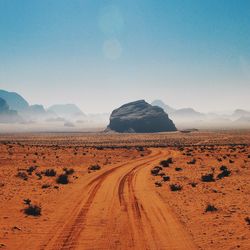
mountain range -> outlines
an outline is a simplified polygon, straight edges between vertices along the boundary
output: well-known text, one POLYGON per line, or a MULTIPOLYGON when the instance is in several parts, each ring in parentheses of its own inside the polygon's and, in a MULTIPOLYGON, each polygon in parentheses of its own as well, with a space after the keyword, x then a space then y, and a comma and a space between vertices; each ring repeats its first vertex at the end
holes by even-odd
MULTIPOLYGON (((76 130, 82 128, 88 128, 92 129, 100 127, 105 127, 109 121, 109 113, 99 114, 84 114, 82 110, 74 104, 56 104, 46 108, 43 105, 39 104, 30 105, 28 101, 18 93, 13 92, 9 92, 5 90, 0 90, 0 123, 17 123, 17 130, 22 126, 19 124, 36 124, 37 130, 44 129, 44 130, 48 129, 54 130, 54 127, 68 130, 76 130)), ((223 115, 215 113, 202 113, 192 108, 186 108, 186 107, 179 109, 172 107, 166 104, 161 100, 156 100, 151 103, 151 105, 161 107, 169 116, 174 122, 178 129, 189 128, 207 129, 212 128, 250 128, 250 111, 239 109, 232 111, 230 115, 223 115)))
POLYGON ((185 108, 177 109, 170 106, 166 104, 161 100, 156 100, 151 103, 152 105, 161 107, 164 111, 168 113, 169 117, 174 121, 178 128, 188 128, 186 127, 204 128, 208 129, 209 128, 250 128, 250 112, 242 109, 237 109, 229 115, 225 114, 209 113, 202 113, 197 111, 192 108, 185 108))

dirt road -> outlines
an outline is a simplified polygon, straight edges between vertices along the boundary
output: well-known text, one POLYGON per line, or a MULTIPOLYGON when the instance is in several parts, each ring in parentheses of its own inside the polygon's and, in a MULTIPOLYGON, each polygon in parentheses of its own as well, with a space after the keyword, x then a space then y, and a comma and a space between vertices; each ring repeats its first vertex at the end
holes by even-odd
POLYGON ((62 216, 59 220, 55 221, 49 232, 45 236, 39 249, 103 249, 194 249, 196 248, 187 232, 183 228, 169 208, 167 204, 160 198, 151 182, 149 180, 149 169, 167 156, 167 150, 163 151, 159 149, 153 149, 150 155, 126 162, 92 174, 90 178, 86 182, 67 198, 75 205, 70 209, 66 209, 63 206, 58 208, 58 213, 62 216))

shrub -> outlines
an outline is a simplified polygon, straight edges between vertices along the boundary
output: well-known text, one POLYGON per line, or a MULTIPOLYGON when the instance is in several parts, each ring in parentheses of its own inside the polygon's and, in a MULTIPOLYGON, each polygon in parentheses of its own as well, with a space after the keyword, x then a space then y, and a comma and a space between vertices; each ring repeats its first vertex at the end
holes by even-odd
POLYGON ((34 173, 38 176, 38 180, 42 179, 42 174, 39 172, 34 173))
POLYGON ((68 184, 69 183, 69 179, 67 174, 64 173, 64 174, 59 175, 56 181, 58 184, 68 184))
POLYGON ((170 190, 173 191, 181 191, 182 190, 182 186, 178 184, 170 184, 170 190))
POLYGON ((48 184, 43 184, 42 187, 42 189, 45 189, 50 187, 52 185, 48 184))
POLYGON ((211 175, 211 173, 209 174, 202 175, 201 180, 204 182, 214 182, 215 181, 213 172, 211 175))
POLYGON ((246 217, 245 220, 248 225, 250 225, 250 217, 246 217))
POLYGON ((163 179, 163 181, 170 181, 170 176, 166 176, 166 175, 162 177, 163 179))
POLYGON ((182 171, 182 168, 178 167, 177 168, 176 166, 175 171, 182 171))
POLYGON ((159 173, 158 172, 158 176, 162 176, 161 177, 165 176, 165 173, 163 172, 159 173))
POLYGON ((151 170, 151 174, 155 176, 157 176, 160 171, 161 169, 162 171, 162 167, 158 166, 155 167, 151 170))
POLYGON ((164 160, 160 162, 160 165, 164 167, 165 169, 165 167, 169 167, 170 164, 165 160, 164 160))
POLYGON ((190 182, 189 184, 193 187, 196 187, 198 183, 194 182, 190 182))
POLYGON ((64 170, 67 175, 71 175, 75 172, 73 168, 69 169, 67 168, 62 169, 64 170))
POLYGON ((219 179, 223 179, 221 178, 227 177, 231 175, 231 171, 226 168, 227 169, 225 169, 220 173, 219 173, 217 177, 219 179))
POLYGON ((37 169, 37 166, 30 166, 27 170, 27 171, 30 176, 33 172, 33 171, 37 169))
POLYGON ((30 205, 31 201, 30 199, 24 199, 23 202, 24 200, 24 204, 29 205, 30 205))
POLYGON ((19 171, 16 176, 19 178, 20 178, 26 181, 28 180, 28 177, 26 173, 25 172, 21 172, 19 171))
POLYGON ((98 164, 97 165, 93 165, 88 168, 90 170, 94 170, 92 171, 98 170, 102 169, 101 168, 98 164))
POLYGON ((29 204, 27 208, 24 209, 24 213, 28 215, 35 216, 40 216, 41 214, 41 207, 37 205, 35 205, 29 204))
POLYGON ((47 169, 44 171, 44 175, 50 177, 56 176, 56 171, 53 169, 47 169))
POLYGON ((227 167, 223 165, 220 167, 221 172, 222 171, 227 170, 227 167))
POLYGON ((214 206, 214 205, 208 204, 205 210, 205 212, 214 212, 219 210, 214 206))
POLYGON ((162 185, 162 183, 160 181, 156 181, 155 184, 156 187, 161 187, 162 185))

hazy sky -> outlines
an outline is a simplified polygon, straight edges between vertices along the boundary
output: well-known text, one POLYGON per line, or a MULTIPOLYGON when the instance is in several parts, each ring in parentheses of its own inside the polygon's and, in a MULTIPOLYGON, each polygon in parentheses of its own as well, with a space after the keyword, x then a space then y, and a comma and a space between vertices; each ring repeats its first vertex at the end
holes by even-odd
POLYGON ((99 0, 0 0, 0 88, 20 93, 32 104, 38 103, 46 106, 56 103, 77 103, 85 113, 110 111, 114 108, 126 102, 141 99, 148 100, 161 99, 173 107, 193 107, 200 111, 227 110, 238 108, 250 109, 250 0, 244 0, 119 0, 113 1, 99 0))

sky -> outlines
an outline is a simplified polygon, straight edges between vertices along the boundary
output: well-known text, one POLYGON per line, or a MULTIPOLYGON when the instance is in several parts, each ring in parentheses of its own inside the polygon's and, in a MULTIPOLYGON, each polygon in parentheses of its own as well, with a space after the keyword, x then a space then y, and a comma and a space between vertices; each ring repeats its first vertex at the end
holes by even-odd
POLYGON ((127 102, 143 99, 149 102, 159 98, 174 108, 192 107, 201 112, 232 110, 237 108, 250 109, 250 0, 128 0, 22 0, 0 0, 0 89, 18 92, 26 98, 30 104, 42 104, 46 107, 58 103, 75 103, 86 113, 96 113, 109 112, 127 102))

